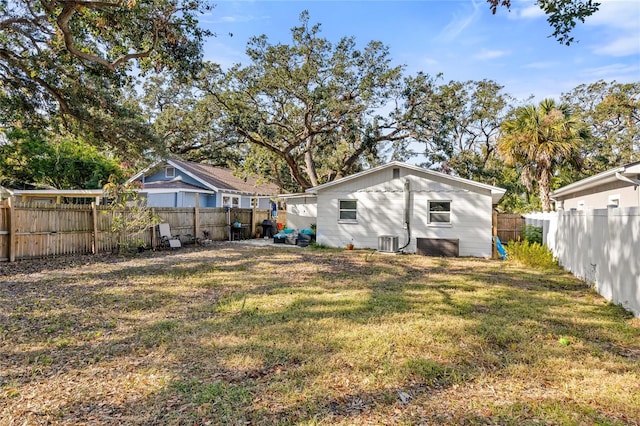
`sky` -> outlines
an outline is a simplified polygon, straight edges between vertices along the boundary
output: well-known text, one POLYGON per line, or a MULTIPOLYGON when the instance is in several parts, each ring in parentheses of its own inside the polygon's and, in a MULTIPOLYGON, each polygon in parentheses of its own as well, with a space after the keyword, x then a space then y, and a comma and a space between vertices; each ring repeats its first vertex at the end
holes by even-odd
POLYGON ((393 65, 405 65, 405 75, 415 75, 419 70, 430 75, 443 74, 443 82, 491 79, 502 85, 507 93, 522 101, 532 98, 536 102, 548 97, 557 99, 579 85, 597 81, 640 82, 640 0, 601 0, 600 10, 577 25, 572 34, 577 41, 570 46, 562 45, 549 35, 553 32, 542 12, 535 4, 535 0, 512 0, 511 12, 503 9, 493 16, 485 0, 337 1, 214 0, 215 9, 200 18, 201 25, 218 34, 205 42, 205 59, 220 64, 224 69, 236 63, 249 64, 245 52, 249 38, 265 34, 271 44, 291 44, 291 28, 299 24, 300 12, 308 10, 311 24, 321 23, 321 36, 336 44, 342 37, 354 37, 358 48, 364 48, 369 41, 376 40, 388 46, 393 65))

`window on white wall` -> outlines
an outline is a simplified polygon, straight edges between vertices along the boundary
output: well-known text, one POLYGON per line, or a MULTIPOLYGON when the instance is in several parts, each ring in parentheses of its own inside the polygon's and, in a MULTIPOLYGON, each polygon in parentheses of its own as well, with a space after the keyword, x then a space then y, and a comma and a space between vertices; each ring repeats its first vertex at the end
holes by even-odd
POLYGON ((167 166, 165 169, 165 177, 168 178, 174 178, 175 176, 175 168, 170 166, 167 166))
POLYGON ((357 222, 357 200, 339 200, 339 220, 346 222, 357 222))
POLYGON ((222 203, 223 207, 238 208, 239 208, 240 204, 240 198, 239 196, 229 195, 223 195, 222 198, 222 203))
POLYGON ((434 200, 428 202, 428 211, 429 216, 428 221, 433 224, 451 224, 451 201, 446 201, 434 200))

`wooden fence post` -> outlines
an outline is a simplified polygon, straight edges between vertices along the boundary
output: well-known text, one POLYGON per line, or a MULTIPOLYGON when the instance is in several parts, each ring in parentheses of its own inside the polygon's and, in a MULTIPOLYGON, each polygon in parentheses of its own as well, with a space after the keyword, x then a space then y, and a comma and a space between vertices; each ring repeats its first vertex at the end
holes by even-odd
MULTIPOLYGON (((156 236, 156 229, 157 225, 154 224, 151 229, 151 247, 154 251, 155 250, 158 244, 157 245, 156 236)), ((153 219, 154 217, 154 223, 155 223, 155 219, 157 218, 155 209, 151 207, 151 214, 153 219)))
POLYGON ((95 202, 91 202, 92 214, 93 225, 92 248, 92 254, 97 254, 98 250, 98 224, 97 211, 97 207, 95 202))
POLYGON ((199 206, 199 193, 195 194, 194 223, 194 238, 197 240, 200 228, 199 206))
POLYGON ((496 238, 498 234, 498 227, 497 223, 498 219, 498 214, 496 210, 492 210, 492 259, 496 259, 498 258, 497 249, 496 238))
POLYGON ((256 233, 256 213, 257 197, 252 198, 252 204, 251 225, 251 233, 250 238, 251 238, 255 237, 256 233))
POLYGON ((13 200, 13 197, 10 197, 8 201, 9 211, 9 241, 8 252, 9 262, 15 262, 16 256, 15 250, 16 238, 16 221, 15 208, 13 200))

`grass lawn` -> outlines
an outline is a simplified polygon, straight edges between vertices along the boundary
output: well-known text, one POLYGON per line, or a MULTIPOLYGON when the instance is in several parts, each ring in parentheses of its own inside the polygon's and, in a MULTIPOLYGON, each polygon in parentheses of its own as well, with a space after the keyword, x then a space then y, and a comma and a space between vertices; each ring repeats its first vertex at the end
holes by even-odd
POLYGON ((375 424, 508 424, 609 425, 640 424, 640 321, 618 307, 612 306, 578 280, 561 270, 535 271, 500 261, 380 255, 372 252, 223 245, 205 250, 148 253, 136 258, 82 258, 0 265, 0 424, 143 424, 182 425, 255 424, 375 424))

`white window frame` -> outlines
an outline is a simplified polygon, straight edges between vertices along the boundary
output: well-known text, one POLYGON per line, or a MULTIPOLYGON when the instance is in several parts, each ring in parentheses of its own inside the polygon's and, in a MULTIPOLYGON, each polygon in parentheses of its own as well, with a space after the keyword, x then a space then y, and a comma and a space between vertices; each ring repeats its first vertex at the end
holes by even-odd
POLYGON ((175 167, 171 166, 166 166, 165 169, 165 178, 175 178, 176 174, 175 171, 176 173, 175 167), (170 172, 171 170, 171 174, 170 172))
POLYGON ((221 201, 222 207, 236 208, 240 208, 241 202, 241 196, 239 195, 227 194, 222 193, 224 194, 221 194, 221 201), (225 202, 225 198, 228 198, 227 202, 225 202), (236 200, 236 203, 234 203, 234 200, 236 200))
POLYGON ((358 201, 354 199, 338 199, 338 222, 343 223, 358 223, 358 201), (349 212, 355 212, 355 218, 343 218, 342 212, 348 213, 349 212), (343 202, 355 203, 355 208, 343 208, 342 205, 343 202))
POLYGON ((431 226, 450 226, 452 222, 452 204, 453 204, 451 200, 428 200, 427 204, 427 208, 428 222, 431 226), (431 208, 432 203, 449 203, 449 208, 448 212, 446 211, 432 211, 431 208), (449 217, 449 221, 436 221, 432 220, 432 213, 448 213, 449 217))

